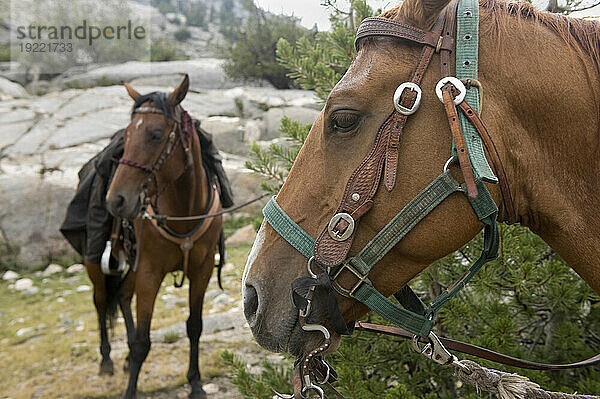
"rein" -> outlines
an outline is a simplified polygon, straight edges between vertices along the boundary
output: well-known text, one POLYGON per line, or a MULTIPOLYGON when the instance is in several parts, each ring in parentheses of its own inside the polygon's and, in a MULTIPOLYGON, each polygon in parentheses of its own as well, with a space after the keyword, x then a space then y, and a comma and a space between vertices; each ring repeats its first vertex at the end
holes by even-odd
MULTIPOLYGON (((289 217, 273 197, 263 209, 265 220, 291 245, 308 259, 309 277, 302 277, 292 282, 292 295, 299 312, 299 324, 304 331, 318 331, 323 334, 324 344, 299 361, 294 373, 294 395, 277 395, 282 398, 304 398, 307 391, 314 390, 324 399, 323 390, 312 382, 314 378, 320 379, 315 369, 323 369, 326 365, 320 356, 324 350, 323 345, 329 346, 330 333, 323 325, 309 324, 308 317, 313 307, 312 296, 317 286, 335 297, 335 293, 357 300, 400 328, 370 325, 357 323, 356 328, 399 336, 412 339, 414 349, 437 363, 457 367, 467 374, 471 372, 466 365, 458 360, 446 347, 494 361, 526 368, 550 370, 587 366, 600 362, 600 355, 584 361, 567 365, 548 365, 524 361, 471 345, 437 337, 432 331, 437 312, 464 287, 486 263, 497 258, 499 243, 497 220, 499 210, 484 183, 499 183, 505 217, 510 223, 517 220, 505 172, 497 150, 489 133, 479 115, 481 102, 481 83, 477 80, 479 7, 477 0, 457 0, 442 13, 429 33, 406 24, 379 17, 365 19, 359 27, 355 42, 357 47, 364 37, 391 36, 423 45, 420 57, 409 81, 399 85, 394 95, 394 111, 380 127, 372 148, 350 177, 338 209, 318 237, 314 239, 289 217), (394 295, 401 307, 379 292, 368 278, 370 270, 404 237, 437 206, 454 193, 462 193, 466 196, 479 220, 484 224, 484 243, 481 256, 456 283, 449 287, 427 307, 408 285, 394 295), (414 198, 355 256, 348 256, 360 218, 374 206, 373 200, 382 180, 386 189, 392 192, 396 181, 399 139, 408 117, 418 111, 422 95, 420 84, 435 52, 440 54, 441 78, 435 88, 436 95, 443 104, 453 139, 451 154, 440 175, 414 198), (460 185, 449 172, 449 165, 457 162, 465 182, 460 185), (355 282, 351 287, 343 287, 339 281, 341 275, 352 276, 355 282), (452 76, 450 69, 450 55, 456 46, 456 76, 452 76), (496 177, 487 160, 486 153, 500 178, 496 177), (314 264, 320 268, 319 274, 314 272, 314 264), (458 39, 455 45, 454 27, 458 39)), ((353 326, 346 326, 337 304, 330 299, 328 306, 329 317, 337 334, 352 334, 353 326)), ((320 383, 332 383, 329 373, 320 383)))

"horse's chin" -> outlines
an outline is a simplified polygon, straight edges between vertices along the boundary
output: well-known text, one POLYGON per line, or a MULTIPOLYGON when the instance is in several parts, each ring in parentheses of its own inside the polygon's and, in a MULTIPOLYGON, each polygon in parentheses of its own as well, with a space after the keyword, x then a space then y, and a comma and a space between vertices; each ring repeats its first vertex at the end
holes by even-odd
MULTIPOLYGON (((303 330, 298 323, 298 316, 288 321, 280 320, 280 324, 274 328, 266 331, 261 331, 261 329, 252 329, 254 337, 259 344, 264 348, 270 351, 278 353, 288 353, 297 358, 305 356, 309 353, 323 344, 325 338, 321 332, 310 331, 308 332, 303 330)), ((338 348, 341 341, 341 336, 330 329, 327 330, 330 332, 330 345, 326 353, 332 353, 338 348)))

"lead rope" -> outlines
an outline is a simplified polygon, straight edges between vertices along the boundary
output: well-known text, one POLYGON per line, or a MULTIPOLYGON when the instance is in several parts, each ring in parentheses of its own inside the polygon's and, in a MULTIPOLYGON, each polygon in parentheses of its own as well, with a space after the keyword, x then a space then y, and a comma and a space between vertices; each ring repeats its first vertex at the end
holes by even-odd
POLYGON ((461 362, 462 367, 457 367, 455 374, 462 382, 472 385, 479 391, 485 391, 497 395, 499 399, 600 399, 600 396, 594 396, 562 393, 548 391, 541 389, 539 385, 520 375, 486 368, 473 361, 467 360, 461 362), (463 367, 470 371, 467 372, 463 367))

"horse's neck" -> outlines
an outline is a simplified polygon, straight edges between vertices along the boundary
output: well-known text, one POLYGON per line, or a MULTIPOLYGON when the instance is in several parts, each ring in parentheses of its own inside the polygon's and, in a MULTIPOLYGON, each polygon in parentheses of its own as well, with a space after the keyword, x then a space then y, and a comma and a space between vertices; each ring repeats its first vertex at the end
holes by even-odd
POLYGON ((598 71, 591 58, 577 56, 578 52, 546 27, 531 21, 519 21, 515 23, 514 32, 502 35, 501 43, 494 43, 488 38, 482 38, 482 80, 488 81, 488 88, 484 88, 483 117, 491 122, 491 133, 495 141, 501 143, 502 156, 519 221, 544 239, 596 290, 600 292, 600 269, 596 266, 600 253, 600 219, 597 215, 600 198, 600 183, 597 174, 600 158, 598 71))
MULTIPOLYGON (((200 145, 198 137, 194 135, 192 144, 190 150, 193 160, 193 165, 178 179, 172 183, 165 193, 160 196, 158 205, 161 214, 177 216, 185 216, 200 215, 205 212, 209 195, 207 177, 203 166, 200 145)), ((178 223, 171 223, 176 231, 180 230, 184 231, 193 228, 196 222, 182 222, 178 223)), ((180 161, 182 169, 184 161, 180 161)), ((172 158, 174 161, 177 157, 172 158)))

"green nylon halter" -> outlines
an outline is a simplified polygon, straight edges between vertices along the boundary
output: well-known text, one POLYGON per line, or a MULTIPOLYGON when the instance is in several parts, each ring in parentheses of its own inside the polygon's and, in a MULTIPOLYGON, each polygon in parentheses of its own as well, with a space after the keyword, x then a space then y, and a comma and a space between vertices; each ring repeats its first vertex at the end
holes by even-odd
MULTIPOLYGON (((455 180, 447 170, 441 174, 402 209, 360 252, 346 260, 343 264, 326 270, 334 281, 333 285, 340 294, 351 297, 365 304, 372 310, 399 327, 403 328, 420 337, 427 337, 431 331, 437 311, 460 291, 482 267, 486 263, 497 258, 499 238, 496 220, 498 209, 483 181, 497 183, 497 179, 491 170, 484 155, 482 142, 477 131, 464 115, 460 113, 461 123, 475 173, 479 195, 476 199, 468 198, 478 218, 484 225, 484 247, 480 257, 457 283, 447 289, 427 307, 407 285, 394 296, 402 306, 395 303, 376 290, 368 278, 369 272, 386 254, 438 205, 453 193, 466 191, 455 180), (343 288, 336 281, 336 277, 345 270, 353 274, 358 282, 350 289, 343 288)), ((478 0, 461 0, 458 7, 457 30, 457 77, 477 79, 478 0)), ((281 208, 273 196, 263 210, 264 218, 283 238, 308 259, 312 257, 315 240, 290 218, 281 208)), ((479 102, 479 94, 477 90, 468 90, 466 100, 478 110, 479 102)))
MULTIPOLYGON (((478 40, 479 18, 479 5, 478 0, 460 0, 458 5, 457 14, 456 53, 456 78, 478 80, 478 40)), ((491 169, 484 154, 483 144, 478 132, 463 113, 459 113, 459 118, 464 137, 467 145, 475 176, 491 183, 498 183, 498 180, 491 169)), ((465 99, 477 112, 481 113, 480 106, 479 90, 473 87, 468 87, 466 92, 465 99)), ((455 147, 452 153, 456 155, 455 147)))

